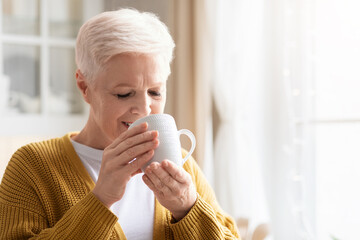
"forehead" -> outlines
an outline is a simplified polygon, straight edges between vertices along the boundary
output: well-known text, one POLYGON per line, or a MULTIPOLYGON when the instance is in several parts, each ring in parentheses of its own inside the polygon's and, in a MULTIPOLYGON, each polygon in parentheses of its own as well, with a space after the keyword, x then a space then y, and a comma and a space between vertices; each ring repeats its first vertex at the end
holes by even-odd
POLYGON ((164 78, 162 72, 164 71, 164 67, 162 62, 159 57, 152 55, 139 54, 131 53, 126 54, 120 54, 116 55, 109 59, 105 66, 103 70, 99 75, 100 82, 109 84, 114 85, 136 85, 140 84, 155 85, 166 85, 166 78, 164 78))

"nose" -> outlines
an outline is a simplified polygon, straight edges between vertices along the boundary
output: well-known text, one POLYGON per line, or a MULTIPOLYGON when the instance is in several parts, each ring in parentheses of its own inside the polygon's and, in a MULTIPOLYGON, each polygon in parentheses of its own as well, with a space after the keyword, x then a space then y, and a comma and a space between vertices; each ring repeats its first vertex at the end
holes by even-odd
POLYGON ((142 94, 137 96, 135 101, 131 109, 131 112, 132 114, 136 114, 140 116, 148 116, 151 112, 151 108, 152 100, 148 94, 146 93, 147 94, 142 94))

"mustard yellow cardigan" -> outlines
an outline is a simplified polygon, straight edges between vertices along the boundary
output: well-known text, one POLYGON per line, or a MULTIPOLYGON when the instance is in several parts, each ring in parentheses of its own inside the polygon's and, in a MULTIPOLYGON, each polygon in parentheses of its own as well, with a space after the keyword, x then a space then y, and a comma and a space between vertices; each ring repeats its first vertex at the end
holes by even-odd
MULTIPOLYGON (((19 149, 12 157, 5 171, 0 187, 0 239, 112 239, 126 239, 116 216, 99 201, 91 192, 95 184, 77 155, 70 140, 71 132, 63 137, 27 145, 19 149)), ((184 164, 184 169, 191 174, 198 193, 198 198, 194 206, 186 216, 178 222, 174 222, 170 212, 155 200, 155 210, 153 239, 157 240, 166 239, 238 239, 238 233, 233 220, 223 212, 216 202, 215 196, 194 159, 190 159, 184 164)))

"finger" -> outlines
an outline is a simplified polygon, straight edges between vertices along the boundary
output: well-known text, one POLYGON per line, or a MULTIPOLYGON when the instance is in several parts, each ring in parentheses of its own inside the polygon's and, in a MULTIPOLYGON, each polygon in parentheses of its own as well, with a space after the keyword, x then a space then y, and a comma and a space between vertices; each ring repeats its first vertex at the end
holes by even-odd
POLYGON ((128 138, 144 132, 147 130, 148 126, 149 125, 145 122, 130 129, 124 132, 117 137, 108 147, 109 148, 114 148, 120 144, 123 141, 128 138))
MULTIPOLYGON (((136 158, 138 158, 145 153, 151 150, 152 150, 156 149, 159 145, 159 141, 158 139, 154 139, 154 140, 137 145, 126 150, 116 157, 116 159, 120 159, 118 161, 118 163, 122 165, 126 164, 127 165, 128 163, 136 158)), ((134 163, 138 160, 135 160, 134 163)))
POLYGON ((154 154, 154 150, 149 150, 135 159, 135 160, 127 164, 127 166, 125 166, 125 171, 131 173, 131 176, 133 176, 137 174, 142 172, 141 168, 152 158, 154 154))
POLYGON ((158 137, 158 131, 147 131, 145 132, 144 132, 128 138, 126 139, 122 142, 116 147, 113 148, 113 153, 114 155, 118 155, 130 148, 145 142, 151 141, 158 137))
POLYGON ((164 168, 172 177, 174 179, 180 183, 182 184, 188 182, 188 179, 187 179, 185 170, 184 170, 176 165, 176 164, 168 160, 164 160, 161 164, 162 168, 164 168))
MULTIPOLYGON (((154 168, 158 168, 160 167, 158 163, 153 163, 148 167, 146 168, 145 173, 149 179, 150 179, 153 184, 155 188, 155 191, 160 192, 161 192, 164 194, 168 194, 172 191, 165 185, 165 183, 161 181, 159 177, 155 174, 154 169, 154 168)), ((154 191, 153 188, 152 190, 154 191)))
POLYGON ((145 173, 142 177, 143 180, 146 185, 154 192, 160 194, 162 194, 162 196, 164 196, 163 193, 160 193, 157 189, 154 184, 146 174, 145 173))
POLYGON ((155 184, 152 182, 148 175, 144 174, 142 178, 144 182, 149 188, 151 190, 152 190, 157 198, 164 198, 165 196, 164 192, 163 192, 156 188, 155 184))
POLYGON ((180 183, 177 180, 172 177, 166 169, 162 167, 162 164, 158 167, 152 164, 150 167, 150 168, 157 177, 172 191, 176 191, 180 186, 179 187, 180 183))

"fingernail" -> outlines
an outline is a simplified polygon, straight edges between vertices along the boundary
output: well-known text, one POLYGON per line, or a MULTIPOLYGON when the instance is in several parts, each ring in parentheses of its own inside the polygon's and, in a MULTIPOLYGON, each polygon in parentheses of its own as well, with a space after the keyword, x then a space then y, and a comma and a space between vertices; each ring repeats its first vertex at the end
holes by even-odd
POLYGON ((156 170, 158 167, 159 166, 155 164, 151 164, 150 167, 154 170, 156 170))

